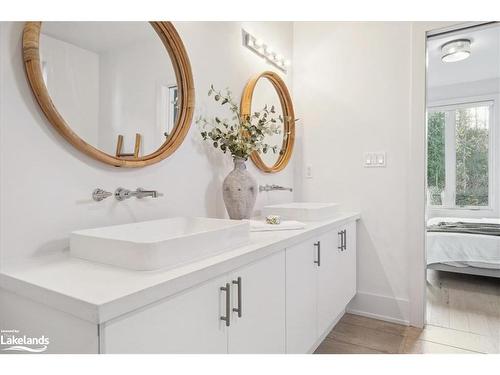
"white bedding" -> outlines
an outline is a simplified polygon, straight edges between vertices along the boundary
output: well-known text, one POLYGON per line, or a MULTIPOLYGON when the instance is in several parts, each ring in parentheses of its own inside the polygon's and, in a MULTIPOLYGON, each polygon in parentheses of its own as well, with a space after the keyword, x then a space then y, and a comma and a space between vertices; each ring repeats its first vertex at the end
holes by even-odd
MULTIPOLYGON (((442 263, 457 267, 465 267, 470 266, 483 268, 500 269, 500 236, 496 236, 442 232, 427 232, 427 264, 442 263)), ((458 222, 456 221, 466 222, 500 223, 500 219, 476 219, 437 217, 428 220, 428 225, 436 224, 443 221, 448 222, 458 222)))

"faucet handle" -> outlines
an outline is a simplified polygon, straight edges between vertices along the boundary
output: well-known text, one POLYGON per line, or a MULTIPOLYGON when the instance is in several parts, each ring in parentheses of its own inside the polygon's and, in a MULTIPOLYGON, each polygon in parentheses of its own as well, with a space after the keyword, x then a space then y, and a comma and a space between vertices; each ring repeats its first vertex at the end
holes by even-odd
POLYGON ((103 200, 113 195, 112 193, 104 190, 100 188, 95 188, 92 194, 92 198, 93 200, 98 202, 103 200))

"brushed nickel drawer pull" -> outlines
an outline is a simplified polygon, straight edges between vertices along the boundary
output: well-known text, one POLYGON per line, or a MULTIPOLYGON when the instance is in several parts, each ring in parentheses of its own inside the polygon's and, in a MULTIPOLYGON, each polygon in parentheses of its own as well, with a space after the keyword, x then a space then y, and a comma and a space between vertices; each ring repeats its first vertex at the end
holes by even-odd
POLYGON ((238 313, 238 317, 241 318, 242 316, 242 281, 241 277, 238 277, 237 280, 233 280, 232 283, 236 285, 237 285, 237 295, 238 293, 237 299, 238 307, 232 309, 233 311, 238 313))
POLYGON ((229 327, 230 325, 230 284, 226 283, 225 287, 220 287, 221 291, 225 292, 225 316, 221 316, 219 320, 225 321, 225 325, 229 327))
POLYGON ((320 241, 316 241, 318 242, 314 243, 314 246, 317 247, 317 260, 314 261, 314 263, 318 265, 319 268, 321 265, 321 245, 320 241))

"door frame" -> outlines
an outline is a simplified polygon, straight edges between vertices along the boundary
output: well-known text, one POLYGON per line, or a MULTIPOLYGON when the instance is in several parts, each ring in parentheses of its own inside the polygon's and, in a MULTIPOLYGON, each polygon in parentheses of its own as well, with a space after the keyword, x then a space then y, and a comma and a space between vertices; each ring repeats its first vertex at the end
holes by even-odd
POLYGON ((425 324, 426 308, 426 224, 426 158, 427 148, 426 135, 427 81, 426 77, 427 71, 427 37, 490 23, 488 22, 414 22, 412 26, 411 71, 410 108, 410 120, 407 193, 408 230, 409 272, 409 325, 422 328, 425 324))

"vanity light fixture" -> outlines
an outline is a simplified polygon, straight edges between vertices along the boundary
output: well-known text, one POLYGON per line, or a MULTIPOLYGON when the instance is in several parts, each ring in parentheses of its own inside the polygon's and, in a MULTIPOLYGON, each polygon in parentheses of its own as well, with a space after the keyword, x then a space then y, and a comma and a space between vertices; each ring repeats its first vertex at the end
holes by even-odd
POLYGON ((453 40, 446 43, 442 45, 441 49, 442 55, 441 57, 442 61, 446 63, 451 62, 455 62, 467 59, 470 56, 471 52, 470 50, 471 42, 469 39, 456 39, 458 40, 453 40))
POLYGON ((282 54, 276 52, 270 45, 266 43, 261 39, 254 36, 244 30, 242 30, 244 45, 255 53, 262 57, 277 67, 281 70, 286 73, 288 65, 290 67, 290 60, 286 59, 282 54))

